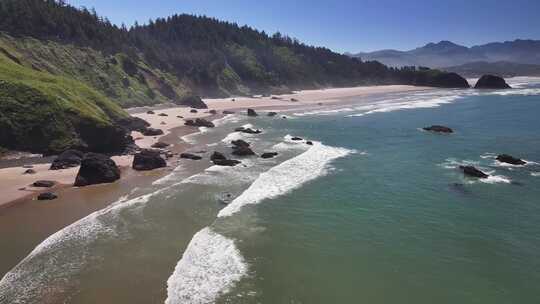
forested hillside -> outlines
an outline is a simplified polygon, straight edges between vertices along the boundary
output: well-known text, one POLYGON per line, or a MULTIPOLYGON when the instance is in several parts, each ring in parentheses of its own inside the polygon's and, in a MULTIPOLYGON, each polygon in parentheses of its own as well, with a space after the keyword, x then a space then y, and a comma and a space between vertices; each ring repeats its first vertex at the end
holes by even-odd
MULTIPOLYGON (((116 26, 92 10, 74 8, 63 1, 47 0, 0 0, 0 68, 11 73, 0 72, 0 106, 3 112, 0 118, 0 146, 38 151, 58 150, 70 146, 69 142, 82 144, 79 120, 71 120, 74 130, 62 130, 62 144, 54 147, 50 141, 37 147, 22 145, 32 141, 31 136, 15 132, 23 123, 14 124, 21 113, 19 108, 32 109, 21 96, 28 90, 55 105, 54 113, 71 118, 73 109, 78 109, 79 102, 109 104, 115 103, 123 107, 147 105, 169 102, 184 104, 194 95, 209 97, 284 92, 297 89, 375 84, 403 84, 454 87, 469 86, 459 75, 430 70, 400 69, 389 68, 377 62, 366 62, 335 53, 326 48, 309 46, 282 34, 270 35, 252 28, 201 16, 179 15, 159 19, 129 28, 116 26), (77 103, 65 98, 64 89, 78 96, 77 103), (50 88, 55 82, 72 84, 50 88), (33 75, 40 75, 38 83, 33 75), (87 96, 100 96, 96 100, 87 96), (79 94, 82 87, 85 94, 79 94)), ((116 120, 101 112, 95 112, 93 123, 99 121, 115 124, 116 120)), ((125 115, 119 108, 120 116, 125 115)))

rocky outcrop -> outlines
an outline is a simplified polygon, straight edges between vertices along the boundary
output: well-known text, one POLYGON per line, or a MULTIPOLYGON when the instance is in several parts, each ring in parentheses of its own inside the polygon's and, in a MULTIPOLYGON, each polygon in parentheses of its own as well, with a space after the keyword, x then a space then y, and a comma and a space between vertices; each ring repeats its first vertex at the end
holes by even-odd
POLYGON ((255 154, 249 146, 235 146, 234 145, 232 154, 238 156, 250 156, 255 155, 255 154))
POLYGON ((157 136, 162 135, 164 134, 163 130, 159 129, 151 128, 145 128, 141 133, 145 136, 157 136))
POLYGON ((254 117, 258 116, 258 115, 255 110, 251 109, 247 109, 247 115, 250 117, 254 117))
POLYGON ((63 152, 52 162, 50 169, 51 170, 57 170, 70 168, 79 166, 84 156, 84 153, 80 151, 76 150, 67 150, 63 152))
POLYGON ((261 155, 261 158, 266 159, 268 159, 276 157, 279 154, 276 152, 266 152, 261 155))
POLYGON ((477 82, 475 86, 475 89, 507 89, 511 88, 502 77, 491 75, 483 75, 477 82))
POLYGON ((239 127, 235 129, 235 132, 239 132, 249 134, 258 134, 262 133, 262 131, 258 129, 256 130, 249 128, 241 127, 239 127))
POLYGON ((471 177, 480 178, 488 178, 489 176, 489 175, 481 171, 473 166, 460 166, 459 168, 462 170, 464 174, 471 177))
POLYGON ((76 178, 74 186, 78 187, 82 187, 90 185, 107 183, 111 183, 119 179, 120 179, 120 171, 116 164, 112 159, 105 155, 94 153, 87 153, 82 160, 80 169, 76 178))
POLYGON ((451 133, 455 132, 450 128, 445 126, 438 125, 434 125, 429 127, 424 127, 423 130, 432 132, 441 133, 451 133))
POLYGON ((198 109, 207 109, 208 107, 200 97, 195 95, 189 95, 181 98, 178 98, 175 102, 175 104, 182 105, 193 108, 198 109))
POLYGON ((222 153, 215 151, 211 156, 211 160, 215 165, 222 166, 235 166, 241 163, 240 161, 229 159, 226 158, 222 153))
POLYGON ((181 155, 180 153, 180 158, 194 160, 201 160, 202 158, 201 156, 189 153, 182 153, 181 155))
MULTIPOLYGON (((141 132, 146 129, 150 126, 150 123, 140 118, 136 117, 126 117, 126 118, 119 119, 118 124, 122 127, 128 132, 134 131, 138 131, 141 132)), ((149 113, 154 114, 153 110, 146 113, 151 114, 149 113)))
POLYGON ((503 155, 497 155, 499 156, 495 159, 498 161, 502 163, 505 163, 513 165, 525 165, 526 163, 524 160, 517 158, 514 157, 506 154, 501 154, 503 155))
POLYGON ((306 144, 312 146, 313 144, 313 142, 311 141, 306 141, 306 144))
POLYGON ((55 194, 50 192, 46 192, 38 195, 37 200, 43 201, 44 200, 53 200, 58 198, 59 197, 55 194))
POLYGON ((159 168, 166 167, 167 165, 165 159, 162 158, 159 151, 151 150, 143 150, 135 155, 132 166, 133 169, 139 171, 146 171, 153 170, 159 168))
POLYGON ((250 143, 247 142, 241 139, 237 139, 239 140, 234 140, 230 143, 234 146, 237 147, 250 147, 250 143))
POLYGON ((194 120, 187 120, 185 123, 186 126, 201 127, 214 128, 215 126, 215 124, 210 121, 200 118, 198 118, 194 120))
POLYGON ((443 88, 470 88, 470 86, 466 79, 455 73, 451 73, 443 72, 436 70, 428 70, 422 71, 417 71, 413 80, 412 84, 418 86, 438 87, 443 88))

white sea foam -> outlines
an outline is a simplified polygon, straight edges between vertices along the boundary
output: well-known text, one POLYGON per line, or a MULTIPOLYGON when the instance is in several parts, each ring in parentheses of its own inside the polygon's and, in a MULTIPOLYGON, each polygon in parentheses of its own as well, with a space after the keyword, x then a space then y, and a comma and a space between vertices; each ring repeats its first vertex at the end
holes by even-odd
POLYGON ((232 288, 234 284, 247 274, 248 270, 248 266, 233 241, 213 231, 209 228, 206 228, 195 234, 167 282, 167 298, 164 304, 199 304, 214 303, 219 296, 232 288))
POLYGON ((199 127, 199 132, 197 132, 185 135, 179 138, 182 140, 187 143, 191 144, 195 144, 197 143, 196 138, 202 134, 207 133, 209 130, 209 128, 205 127, 199 127))
POLYGON ((225 143, 230 143, 235 140, 243 139, 245 138, 247 134, 240 132, 234 132, 230 133, 221 141, 225 143))
POLYGON ((218 217, 224 217, 233 215, 246 205, 259 203, 263 200, 277 197, 300 187, 305 183, 326 174, 328 165, 332 160, 346 156, 354 151, 342 148, 337 148, 326 146, 316 141, 313 146, 303 153, 274 167, 260 175, 250 187, 231 203, 219 212, 218 217))
POLYGON ((479 179, 480 182, 490 184, 503 183, 507 184, 511 183, 511 180, 507 177, 500 175, 490 175, 493 173, 491 173, 488 178, 479 179))
POLYGON ((239 122, 242 118, 240 116, 232 114, 227 114, 222 118, 211 121, 213 122, 215 126, 220 126, 229 123, 235 123, 239 122))
MULTIPOLYGON (((450 158, 440 165, 441 167, 448 169, 456 169, 462 166, 474 166, 483 172, 489 175, 489 178, 477 179, 469 179, 465 182, 472 184, 479 182, 490 184, 503 183, 511 183, 511 181, 508 177, 501 175, 495 175, 496 171, 492 170, 490 171, 486 168, 481 167, 477 161, 465 160, 459 161, 454 158, 450 158)), ((491 158, 491 154, 485 153, 483 158, 491 158)))
POLYGON ((531 172, 531 176, 536 177, 540 177, 540 172, 531 172))

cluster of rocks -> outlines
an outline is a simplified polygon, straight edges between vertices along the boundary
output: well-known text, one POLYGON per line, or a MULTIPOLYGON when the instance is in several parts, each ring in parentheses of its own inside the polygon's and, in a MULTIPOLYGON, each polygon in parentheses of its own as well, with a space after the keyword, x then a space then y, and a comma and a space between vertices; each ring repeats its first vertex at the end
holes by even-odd
POLYGON ((216 125, 212 122, 205 119, 199 118, 194 119, 196 120, 186 120, 185 125, 188 126, 197 127, 201 127, 214 128, 215 126, 216 125))
POLYGON ((262 131, 258 129, 255 129, 243 127, 239 127, 234 130, 235 132, 239 132, 249 134, 258 134, 262 133, 262 131))

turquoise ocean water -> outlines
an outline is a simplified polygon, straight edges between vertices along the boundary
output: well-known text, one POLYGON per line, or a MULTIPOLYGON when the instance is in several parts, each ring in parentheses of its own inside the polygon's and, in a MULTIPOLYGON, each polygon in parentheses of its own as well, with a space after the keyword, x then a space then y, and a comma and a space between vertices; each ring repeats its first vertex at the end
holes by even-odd
POLYGON ((0 303, 392 303, 540 303, 540 79, 516 79, 512 82, 516 89, 503 91, 443 90, 381 95, 360 100, 350 99, 346 105, 286 112, 289 119, 258 117, 231 116, 221 120, 219 128, 186 138, 200 148, 229 152, 229 140, 241 138, 251 142, 256 152, 276 151, 281 154, 273 160, 243 159, 243 165, 235 168, 205 167, 204 163, 182 163, 172 174, 149 187, 144 197, 129 197, 70 226, 47 239, 0 281, 0 303), (456 166, 471 163, 492 175, 486 180, 466 179, 456 166), (526 166, 504 166, 494 159, 500 153, 512 154, 528 161, 526 166), (421 127, 441 123, 456 130, 453 135, 440 135, 421 131, 421 127), (247 124, 265 131, 261 136, 249 136, 230 132, 235 127, 247 124), (314 141, 313 146, 291 140, 292 135, 314 141), (233 197, 227 206, 220 202, 227 192, 233 197), (195 168, 204 172, 193 175, 195 168))

